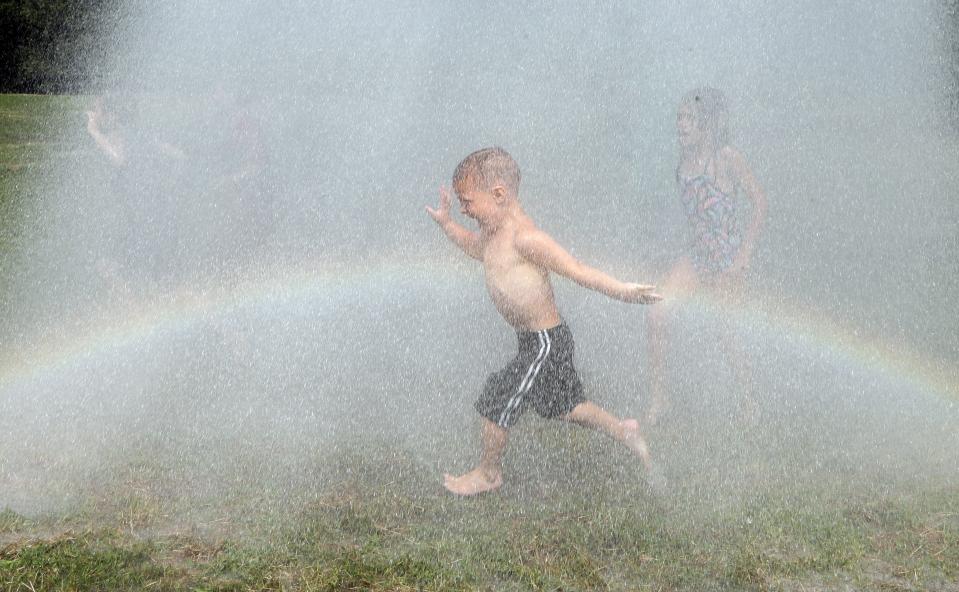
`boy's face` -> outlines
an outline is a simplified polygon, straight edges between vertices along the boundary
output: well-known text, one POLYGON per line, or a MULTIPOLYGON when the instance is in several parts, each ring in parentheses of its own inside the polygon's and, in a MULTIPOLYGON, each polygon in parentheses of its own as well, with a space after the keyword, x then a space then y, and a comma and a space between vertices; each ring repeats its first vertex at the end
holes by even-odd
POLYGON ((690 105, 684 104, 678 109, 676 123, 679 140, 681 146, 686 147, 698 145, 703 141, 704 135, 699 125, 699 119, 696 113, 690 105))
POLYGON ((462 214, 481 223, 494 220, 499 211, 499 202, 494 194, 496 188, 489 190, 482 189, 472 179, 468 178, 462 182, 457 184, 454 189, 460 204, 460 210, 462 214))

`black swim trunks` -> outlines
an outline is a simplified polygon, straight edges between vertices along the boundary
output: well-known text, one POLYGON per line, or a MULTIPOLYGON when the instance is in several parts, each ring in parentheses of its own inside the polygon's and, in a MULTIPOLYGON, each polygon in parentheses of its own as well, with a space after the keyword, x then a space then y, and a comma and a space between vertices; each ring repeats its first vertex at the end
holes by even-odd
POLYGON ((573 364, 574 342, 567 324, 563 323, 550 329, 541 331, 518 331, 518 354, 505 368, 490 375, 486 382, 484 392, 475 404, 477 411, 486 418, 504 428, 510 428, 530 406, 544 418, 554 418, 566 415, 578 404, 587 401, 583 395, 583 388, 573 364))

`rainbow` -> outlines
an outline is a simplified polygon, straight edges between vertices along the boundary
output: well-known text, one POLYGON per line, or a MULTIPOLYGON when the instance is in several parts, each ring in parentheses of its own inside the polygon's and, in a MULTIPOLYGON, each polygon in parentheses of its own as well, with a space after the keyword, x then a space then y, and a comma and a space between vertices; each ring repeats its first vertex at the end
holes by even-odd
POLYGON ((870 373, 896 377, 912 384, 917 390, 959 400, 959 366, 920 351, 904 343, 894 345, 857 327, 843 323, 819 311, 763 295, 756 295, 735 303, 710 298, 706 295, 698 295, 683 302, 686 311, 704 318, 721 314, 731 317, 736 327, 757 330, 767 338, 778 339, 797 339, 812 347, 848 362, 870 373))
MULTIPOLYGON (((208 289, 184 289, 161 297, 130 303, 85 319, 75 329, 37 340, 32 344, 20 344, 16 351, 0 352, 0 394, 17 390, 71 368, 80 368, 157 338, 191 332, 203 321, 250 308, 294 312, 308 306, 312 315, 325 310, 331 312, 350 304, 350 299, 369 290, 369 286, 425 285, 465 283, 478 270, 469 263, 397 259, 324 264, 306 268, 284 268, 208 289)), ((894 345, 825 317, 822 313, 767 297, 756 297, 733 304, 704 294, 682 301, 683 312, 705 317, 725 314, 737 327, 760 328, 770 338, 796 338, 836 355, 870 372, 888 374, 908 381, 921 391, 959 400, 959 369, 954 364, 934 358, 900 344, 894 345)))
POLYGON ((366 290, 371 283, 396 284, 425 278, 430 267, 426 262, 405 262, 401 264, 380 261, 373 263, 332 263, 314 267, 274 269, 269 275, 247 276, 229 284, 182 288, 178 291, 141 301, 127 302, 71 324, 78 327, 69 331, 59 327, 53 336, 38 339, 33 344, 20 344, 16 351, 0 352, 0 393, 16 385, 23 385, 71 367, 80 367, 93 361, 160 337, 188 333, 200 323, 244 309, 258 307, 271 310, 308 305, 312 311, 348 305, 348 299, 366 290))

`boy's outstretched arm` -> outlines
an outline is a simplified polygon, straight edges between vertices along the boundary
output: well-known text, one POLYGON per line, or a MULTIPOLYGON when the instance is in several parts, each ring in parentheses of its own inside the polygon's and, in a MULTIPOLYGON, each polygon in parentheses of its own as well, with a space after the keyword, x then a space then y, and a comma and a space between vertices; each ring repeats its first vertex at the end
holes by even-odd
POLYGON ((662 300, 662 296, 654 292, 656 286, 623 282, 601 271, 581 263, 546 233, 538 230, 523 233, 516 237, 516 245, 521 254, 532 262, 560 275, 568 278, 583 286, 624 302, 650 304, 662 300))
POLYGON ((444 187, 440 187, 440 208, 434 209, 426 205, 427 212, 442 229, 449 239, 471 257, 482 261, 482 252, 478 235, 454 221, 450 215, 450 196, 448 190, 444 187))

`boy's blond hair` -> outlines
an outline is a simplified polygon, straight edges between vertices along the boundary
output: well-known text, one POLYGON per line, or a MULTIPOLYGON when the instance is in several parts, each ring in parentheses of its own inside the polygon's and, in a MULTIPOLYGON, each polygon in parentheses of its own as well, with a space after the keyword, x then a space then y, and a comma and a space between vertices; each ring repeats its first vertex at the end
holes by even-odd
POLYGON ((520 169, 515 161, 507 151, 499 147, 490 147, 475 151, 464 158, 455 169, 453 177, 453 185, 454 189, 472 181, 479 189, 488 190, 498 184, 505 186, 513 196, 517 196, 521 178, 520 169))

